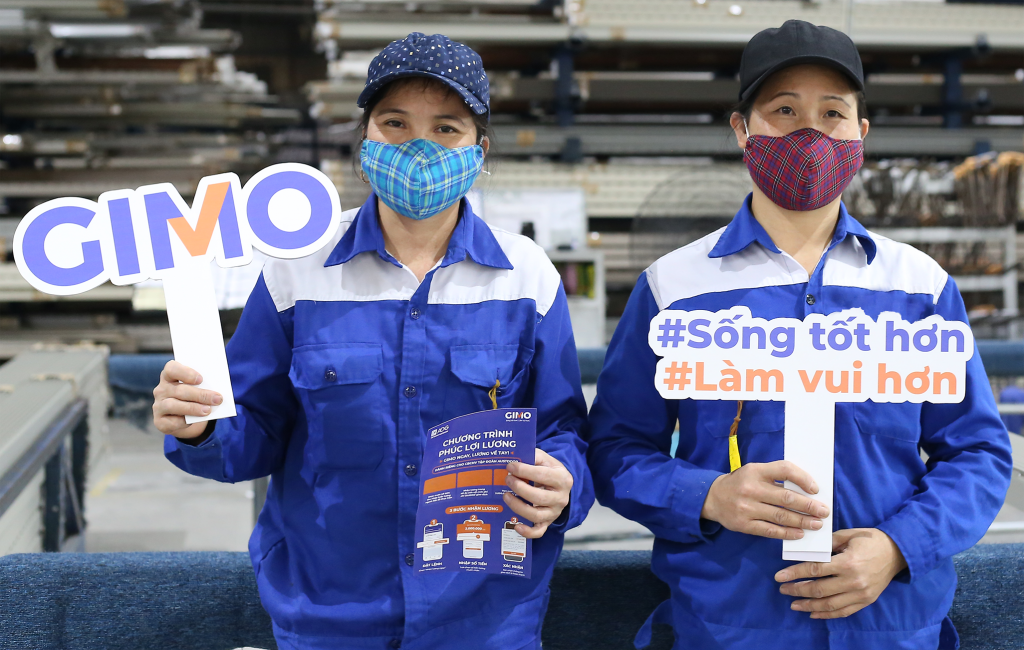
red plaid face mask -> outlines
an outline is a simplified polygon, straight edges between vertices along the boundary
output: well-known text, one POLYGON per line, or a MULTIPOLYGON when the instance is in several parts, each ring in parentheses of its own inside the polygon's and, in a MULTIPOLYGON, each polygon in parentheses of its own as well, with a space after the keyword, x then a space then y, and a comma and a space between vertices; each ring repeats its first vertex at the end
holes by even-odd
POLYGON ((744 159, 754 183, 772 202, 784 209, 796 211, 808 211, 827 205, 841 195, 863 163, 863 140, 836 140, 813 128, 805 128, 781 137, 758 135, 748 136, 744 154, 744 159))

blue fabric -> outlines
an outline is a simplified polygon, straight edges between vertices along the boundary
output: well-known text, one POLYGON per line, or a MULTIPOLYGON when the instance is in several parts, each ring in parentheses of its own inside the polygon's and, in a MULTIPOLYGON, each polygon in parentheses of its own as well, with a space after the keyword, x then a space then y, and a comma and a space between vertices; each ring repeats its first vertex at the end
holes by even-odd
MULTIPOLYGON (((513 266, 495 239, 486 223, 477 217, 468 201, 463 201, 460 206, 460 218, 452 235, 446 255, 438 267, 445 268, 468 258, 480 265, 512 271, 513 266)), ((376 195, 372 193, 361 209, 358 216, 328 257, 326 266, 342 264, 365 252, 375 252, 381 259, 401 268, 400 263, 386 251, 382 231, 379 226, 376 195)))
MULTIPOLYGON (((268 497, 249 544, 262 600, 273 620, 281 648, 384 648, 400 640, 403 648, 535 648, 547 601, 547 585, 562 544, 562 532, 581 523, 594 499, 585 457, 586 410, 564 291, 560 287, 553 304, 542 318, 533 299, 460 304, 428 303, 436 268, 428 273, 411 300, 347 301, 302 300, 279 313, 261 276, 226 351, 239 415, 219 421, 212 436, 195 448, 167 436, 164 449, 171 462, 193 474, 231 483, 271 475, 268 497), (414 574, 407 561, 415 551, 414 523, 425 429, 455 416, 491 408, 488 392, 499 377, 498 407, 537 407, 538 446, 565 464, 574 479, 570 506, 534 545, 532 580, 463 573, 414 574), (462 366, 450 351, 462 345, 493 351, 494 367, 462 366)), ((491 232, 466 205, 440 268, 474 262, 500 269, 512 267, 491 232)), ((328 258, 327 265, 344 264, 358 255, 375 255, 395 265, 384 249, 373 195, 328 258)))
MULTIPOLYGON (((763 227, 756 219, 751 211, 752 195, 748 195, 736 217, 731 221, 718 241, 709 254, 710 258, 721 258, 738 253, 756 242, 773 253, 781 252, 763 227)), ((869 265, 874 259, 878 249, 864 226, 850 216, 844 204, 840 203, 840 213, 829 251, 849 236, 855 236, 864 247, 869 265)))
MULTIPOLYGON (((688 650, 735 647, 789 650, 794 647, 845 649, 935 649, 957 585, 951 557, 980 540, 1002 504, 1012 470, 1009 443, 977 352, 967 364, 966 399, 960 404, 910 404, 842 403, 836 406, 834 530, 873 526, 886 532, 901 550, 910 567, 893 581, 875 604, 847 618, 819 622, 789 608, 793 599, 779 593, 773 574, 790 564, 781 560, 781 542, 730 531, 699 517, 711 482, 729 470, 727 435, 737 409, 735 401, 664 401, 653 384, 657 358, 648 345, 649 322, 660 311, 646 274, 640 277, 610 344, 591 413, 590 462, 599 501, 656 533, 652 569, 672 588, 674 625, 688 650), (677 420, 680 440, 673 457, 669 451, 677 420), (927 466, 920 458, 919 447, 929 455, 927 466)), ((827 254, 806 283, 722 291, 679 300, 665 308, 714 311, 745 304, 757 318, 794 318, 858 307, 875 319, 881 311, 896 311, 912 322, 936 313, 949 320, 967 320, 963 302, 951 277, 935 304, 932 295, 822 285, 827 254), (818 297, 812 306, 804 299, 807 293, 818 297)), ((783 402, 746 402, 737 435, 743 462, 763 463, 783 459, 783 402)), ((766 237, 745 203, 711 254, 731 255, 766 237)), ((876 249, 866 231, 843 210, 829 251, 849 237, 858 237, 868 257, 876 249)), ((671 268, 666 273, 687 274, 687 268, 671 268)))
POLYGON ((1018 377, 1024 375, 1024 341, 1018 340, 1009 341, 1005 340, 979 340, 977 343, 979 351, 982 355, 985 367, 990 376, 1005 376, 1018 377))
MULTIPOLYGON (((190 553, 42 554, 13 555, 0 558, 0 649, 11 650, 227 650, 240 647, 275 648, 269 617, 261 608, 248 555, 241 553, 190 553)), ((544 650, 621 650, 629 647, 634 635, 649 613, 670 594, 667 586, 650 572, 651 554, 645 551, 566 551, 561 555, 552 577, 550 604, 543 628, 544 650)), ((965 650, 1017 650, 1024 635, 1024 613, 1019 602, 1024 589, 1024 544, 979 545, 953 558, 960 581, 950 616, 962 635, 965 650)), ((654 626, 651 650, 665 650, 673 644, 667 626, 654 626)), ((740 608, 754 608, 757 602, 740 598, 740 608)))
POLYGON ((187 553, 129 553, 89 554, 67 553, 10 555, 0 558, 0 649, 9 650, 226 650, 248 646, 269 649, 275 648, 269 619, 259 602, 251 567, 244 553, 191 552, 187 553))
POLYGON ((393 41, 374 58, 369 67, 365 85, 357 100, 357 106, 363 108, 383 86, 401 77, 417 76, 435 79, 449 86, 461 96, 475 114, 489 113, 489 82, 479 55, 466 45, 453 41, 440 34, 427 36, 419 32, 413 32, 403 39, 393 41))
POLYGON ((482 170, 484 154, 482 147, 477 145, 454 148, 448 148, 427 139, 413 139, 397 145, 365 139, 362 144, 360 156, 361 164, 374 191, 388 207, 400 214, 416 220, 426 219, 443 211, 465 196, 482 170))
POLYGON ((163 368, 173 357, 168 354, 113 354, 108 356, 108 371, 107 375, 113 401, 113 409, 112 413, 115 417, 127 419, 141 429, 146 429, 152 422, 153 390, 157 385, 163 368))

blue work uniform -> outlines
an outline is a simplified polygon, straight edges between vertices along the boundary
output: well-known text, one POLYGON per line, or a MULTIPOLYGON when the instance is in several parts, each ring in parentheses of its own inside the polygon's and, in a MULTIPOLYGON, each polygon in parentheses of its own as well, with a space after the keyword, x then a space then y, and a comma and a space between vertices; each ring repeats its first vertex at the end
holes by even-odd
MULTIPOLYGON (((746 305, 755 318, 798 318, 858 307, 874 319, 883 311, 897 312, 910 323, 937 313, 948 320, 967 321, 963 301, 953 280, 931 258, 911 247, 866 231, 842 206, 831 243, 812 274, 776 246, 751 212, 749 196, 731 224, 656 261, 639 279, 610 344, 591 415, 589 460, 599 501, 654 532, 653 571, 670 586, 672 596, 651 618, 675 626, 677 649, 698 650, 723 648, 869 650, 954 648, 957 634, 947 616, 957 586, 952 556, 978 542, 1003 504, 1011 473, 1010 445, 977 350, 966 366, 966 397, 961 404, 841 403, 836 406, 834 529, 878 528, 891 537, 909 564, 871 605, 844 619, 814 620, 789 608, 795 598, 781 594, 773 575, 792 563, 782 561, 782 541, 730 531, 700 516, 711 483, 730 469, 728 435, 738 407, 736 401, 663 400, 654 384, 657 357, 648 344, 649 322, 663 309, 716 311, 746 305), (680 434, 674 457, 669 452, 677 420, 680 434)), ((784 459, 784 405, 780 401, 745 402, 737 435, 743 463, 766 463, 784 459)), ((637 638, 640 645, 649 634, 650 620, 637 638)))
POLYGON ((361 208, 343 213, 338 235, 320 251, 302 259, 268 261, 226 350, 239 415, 218 421, 212 436, 194 447, 167 436, 166 457, 188 473, 231 483, 271 475, 268 497, 248 545, 262 601, 272 620, 280 649, 538 649, 552 571, 566 530, 581 523, 595 498, 585 459, 586 410, 566 297, 559 276, 541 248, 527 238, 488 227, 464 200, 445 257, 422 281, 386 251, 373 194, 361 208), (497 407, 536 407, 538 447, 563 463, 574 478, 569 507, 533 546, 532 579, 461 572, 414 573, 415 522, 425 430, 452 417, 492 408, 489 392, 498 382, 497 407))

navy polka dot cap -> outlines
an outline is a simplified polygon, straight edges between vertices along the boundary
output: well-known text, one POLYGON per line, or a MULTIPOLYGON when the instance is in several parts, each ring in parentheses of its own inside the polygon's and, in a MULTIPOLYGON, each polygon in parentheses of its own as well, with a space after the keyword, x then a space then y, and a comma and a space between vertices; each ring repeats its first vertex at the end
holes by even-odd
POLYGON ((445 36, 438 34, 428 36, 415 31, 403 39, 394 41, 380 52, 370 64, 366 84, 357 101, 357 106, 364 108, 376 92, 387 84, 401 77, 418 76, 438 79, 447 84, 461 96, 475 114, 485 114, 489 112, 489 82, 480 57, 476 52, 464 44, 452 41, 445 36))

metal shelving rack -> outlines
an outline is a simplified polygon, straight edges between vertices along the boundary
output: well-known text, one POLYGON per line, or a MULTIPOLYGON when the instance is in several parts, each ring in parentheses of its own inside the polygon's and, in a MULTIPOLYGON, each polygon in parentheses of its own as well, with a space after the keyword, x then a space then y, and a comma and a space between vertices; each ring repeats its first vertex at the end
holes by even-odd
MULTIPOLYGON (((687 202, 665 216, 711 220, 731 217, 749 186, 740 151, 724 119, 737 94, 739 53, 752 34, 795 17, 849 32, 864 56, 872 130, 865 144, 869 159, 907 158, 957 160, 987 151, 1024 151, 1024 75, 1018 72, 1024 49, 1024 6, 895 1, 882 2, 773 0, 561 0, 543 3, 460 0, 427 0, 412 5, 386 0, 356 5, 342 0, 320 2, 316 33, 336 75, 306 86, 314 118, 341 131, 358 116, 354 100, 363 87, 359 65, 386 43, 414 31, 439 32, 478 48, 491 78, 494 142, 499 162, 492 176, 480 180, 481 189, 583 188, 591 230, 599 231, 610 286, 620 290, 636 280, 630 226, 653 191, 696 166, 719 173, 736 192, 716 207, 703 200, 687 202)), ((1006 243, 1006 274, 956 278, 963 291, 1002 291, 1005 316, 1017 311, 1016 239, 1006 227, 991 235, 1006 243)), ((988 231, 913 229, 895 233, 904 241, 941 237, 958 241, 987 241, 988 231)), ((341 159, 331 165, 343 175, 349 163, 341 159)))
POLYGON ((930 227, 877 229, 876 232, 891 239, 910 244, 924 243, 935 244, 966 242, 971 243, 976 242, 997 243, 1003 248, 1002 273, 985 275, 956 275, 952 276, 961 292, 1002 292, 1003 307, 998 315, 1009 321, 1009 338, 1018 338, 1022 333, 1020 324, 1013 319, 1019 315, 1018 298, 1018 284, 1016 227, 1011 225, 1006 227, 988 228, 968 228, 930 227))
POLYGON ((4 354, 13 353, 35 340, 60 341, 94 340, 110 344, 115 350, 170 349, 166 323, 133 321, 133 288, 106 284, 88 292, 60 300, 38 293, 21 278, 10 259, 12 233, 22 215, 39 203, 56 197, 77 196, 94 200, 104 191, 170 181, 188 202, 203 176, 232 170, 244 178, 275 161, 278 133, 305 120, 301 111, 268 92, 267 84, 254 74, 237 70, 231 53, 241 45, 241 35, 233 30, 204 28, 201 4, 196 0, 120 0, 116 1, 42 0, 22 3, 0 1, 0 325, 4 330, 4 354))
POLYGON ((606 344, 605 333, 606 293, 604 255, 602 251, 594 249, 583 249, 567 251, 558 250, 548 251, 548 257, 555 265, 566 263, 582 265, 592 265, 594 278, 593 296, 577 295, 571 294, 567 296, 569 310, 577 347, 582 348, 602 347, 606 344))
MULTIPOLYGON (((862 47, 930 48, 973 47, 981 33, 992 48, 1019 50, 1024 21, 1016 7, 995 5, 963 5, 913 2, 869 3, 826 1, 810 3, 797 0, 763 0, 737 3, 730 0, 709 0, 694 3, 671 0, 579 0, 567 2, 546 20, 532 16, 510 15, 480 17, 478 13, 432 12, 428 19, 434 28, 454 39, 474 44, 552 45, 574 40, 601 45, 720 45, 741 46, 760 29, 777 26, 789 18, 797 18, 847 31, 862 47)), ((320 38, 337 40, 343 48, 381 46, 412 31, 422 31, 424 22, 397 12, 337 13, 327 10, 317 26, 320 38)), ((493 3, 479 2, 452 3, 426 2, 417 5, 462 5, 478 9, 493 3)))
MULTIPOLYGON (((492 80, 492 103, 497 116, 513 117, 509 129, 537 127, 538 136, 530 147, 517 142, 505 155, 667 155, 737 155, 702 136, 666 122, 666 142, 646 136, 641 126, 577 124, 578 132, 559 132, 587 113, 681 114, 716 119, 736 98, 739 51, 754 33, 795 17, 849 32, 866 58, 869 106, 901 114, 901 119, 887 120, 888 137, 875 137, 876 155, 964 156, 986 150, 1019 150, 1024 148, 1024 129, 1017 128, 951 136, 953 142, 897 124, 963 126, 963 113, 978 112, 984 127, 987 113, 1018 115, 1024 112, 1024 81, 1017 72, 1024 49, 1024 9, 1012 5, 958 4, 896 0, 884 2, 774 0, 681 2, 674 0, 562 0, 551 2, 427 0, 406 6, 389 0, 362 4, 337 0, 320 2, 316 34, 327 57, 335 62, 348 53, 374 50, 413 31, 440 32, 481 49, 492 80), (540 113, 555 117, 555 127, 537 118, 540 113), (579 143, 556 150, 557 143, 571 140, 579 143)), ((357 75, 311 84, 308 90, 318 120, 349 121, 362 80, 357 75)))

